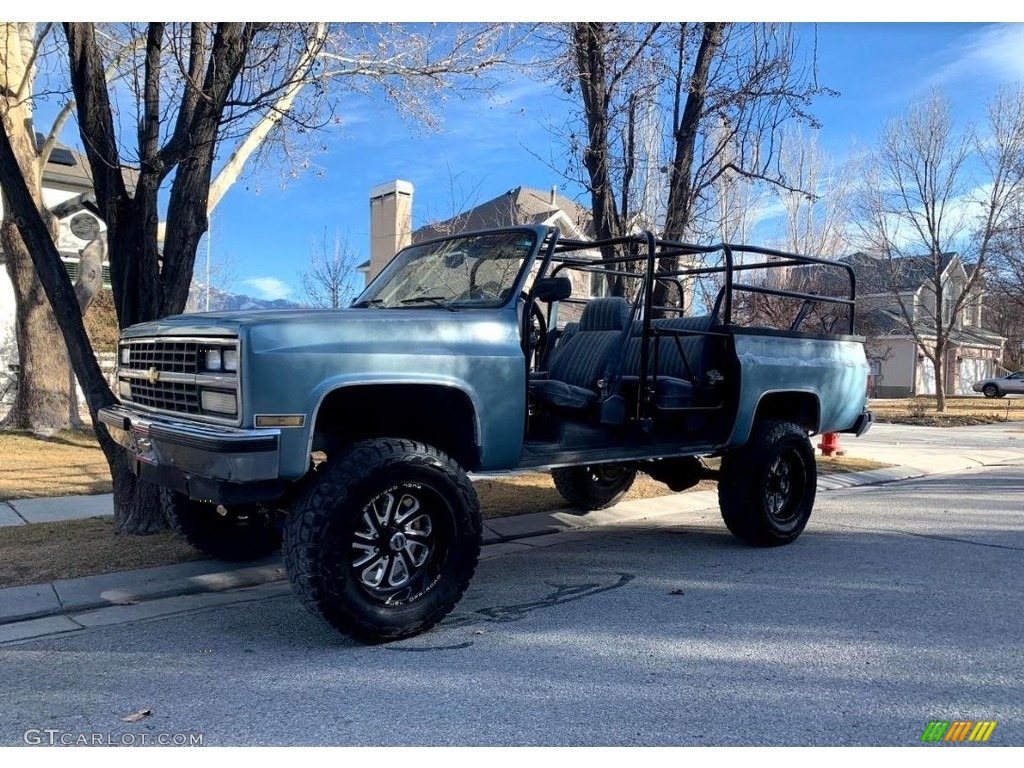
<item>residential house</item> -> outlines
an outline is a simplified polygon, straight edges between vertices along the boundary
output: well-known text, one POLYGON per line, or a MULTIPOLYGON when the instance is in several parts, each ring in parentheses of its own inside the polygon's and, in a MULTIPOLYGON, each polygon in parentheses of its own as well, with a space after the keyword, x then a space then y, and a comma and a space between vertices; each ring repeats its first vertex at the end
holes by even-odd
MULTIPOLYGON (((554 186, 548 193, 520 186, 448 219, 412 230, 412 208, 413 186, 409 181, 395 180, 373 188, 370 193, 371 258, 356 268, 362 272, 367 283, 380 272, 397 251, 408 245, 462 232, 519 225, 543 225, 556 226, 569 237, 585 240, 593 238, 592 219, 588 209, 559 194, 554 186)), ((600 276, 573 272, 572 279, 590 281, 585 285, 581 284, 575 288, 574 295, 596 295, 604 288, 600 276)))
MULTIPOLYGON (((872 367, 874 397, 895 397, 935 394, 935 374, 933 365, 911 332, 899 301, 911 315, 924 345, 935 340, 934 322, 936 299, 933 279, 933 259, 929 256, 889 259, 865 253, 857 253, 843 260, 852 266, 857 279, 857 328, 867 339, 866 350, 872 367)), ((943 288, 943 326, 951 328, 945 367, 945 390, 947 394, 971 394, 974 382, 994 375, 1001 360, 1005 338, 983 326, 983 289, 979 282, 973 289, 966 304, 954 318, 952 309, 972 274, 973 266, 964 264, 958 253, 942 254, 940 265, 943 288)))

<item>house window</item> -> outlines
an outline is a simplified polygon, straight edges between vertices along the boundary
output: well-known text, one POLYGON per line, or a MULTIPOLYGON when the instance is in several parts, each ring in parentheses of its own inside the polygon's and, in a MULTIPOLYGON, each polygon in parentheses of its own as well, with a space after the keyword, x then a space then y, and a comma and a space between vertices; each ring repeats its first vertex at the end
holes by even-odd
POLYGON ((946 327, 950 327, 953 323, 953 315, 952 311, 955 300, 953 293, 952 286, 948 283, 942 288, 942 319, 943 323, 946 327))

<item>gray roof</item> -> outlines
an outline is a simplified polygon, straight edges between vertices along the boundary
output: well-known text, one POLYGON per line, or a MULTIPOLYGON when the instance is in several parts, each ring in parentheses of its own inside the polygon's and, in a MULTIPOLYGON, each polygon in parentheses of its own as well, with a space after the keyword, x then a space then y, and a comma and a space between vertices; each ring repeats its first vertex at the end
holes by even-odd
MULTIPOLYGON (((856 276, 857 296, 905 294, 915 292, 923 287, 932 285, 934 274, 934 260, 929 256, 914 256, 890 258, 861 252, 835 259, 835 263, 846 264, 852 267, 856 276)), ((847 279, 841 271, 833 267, 810 265, 792 268, 789 275, 796 289, 812 292, 845 293, 848 289, 847 279)), ((941 254, 939 266, 943 273, 957 256, 955 252, 941 254)), ((965 265, 969 277, 974 265, 965 265)))
POLYGON ((520 186, 445 221, 429 224, 413 232, 413 242, 419 242, 456 233, 523 224, 541 224, 560 209, 587 237, 592 236, 592 217, 588 209, 565 197, 555 193, 552 204, 552 193, 520 186))
MULTIPOLYGON (((53 149, 43 172, 43 185, 69 187, 84 192, 93 190, 93 175, 86 155, 58 142, 53 149)), ((129 192, 133 192, 136 184, 138 171, 122 165, 124 180, 129 192)), ((36 133, 37 146, 41 146, 43 139, 42 135, 36 133)))
MULTIPOLYGON (((859 252, 839 260, 849 264, 853 267, 858 281, 858 295, 865 295, 898 292, 903 293, 917 291, 935 276, 935 260, 930 256, 885 257, 859 252)), ((952 252, 939 255, 939 274, 943 273, 958 254, 952 252)))

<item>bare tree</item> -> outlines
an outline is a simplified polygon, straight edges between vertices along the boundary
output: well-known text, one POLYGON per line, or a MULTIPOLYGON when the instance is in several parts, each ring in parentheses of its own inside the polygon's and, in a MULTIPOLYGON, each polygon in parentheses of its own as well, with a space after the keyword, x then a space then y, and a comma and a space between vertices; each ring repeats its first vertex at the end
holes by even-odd
MULTIPOLYGON (((720 233, 722 226, 720 194, 740 191, 740 178, 754 186, 764 184, 796 189, 777 166, 781 128, 795 120, 815 124, 807 109, 812 97, 827 91, 815 83, 812 71, 789 25, 705 23, 667 24, 572 24, 561 41, 571 55, 562 57, 560 72, 572 74, 580 99, 580 129, 569 128, 570 144, 576 144, 592 199, 597 235, 602 238, 626 232, 628 222, 644 222, 672 240, 694 239, 720 233), (667 197, 651 194, 651 170, 659 171, 667 197)), ((663 304, 664 285, 654 300, 663 304)), ((672 271, 679 265, 667 262, 663 267, 672 271)))
MULTIPOLYGON (((81 138, 92 170, 98 208, 107 228, 115 308, 121 327, 182 311, 187 298, 198 243, 206 228, 214 169, 220 150, 237 141, 224 163, 219 196, 258 148, 278 147, 291 133, 308 134, 327 123, 339 95, 326 99, 327 83, 344 82, 386 97, 405 111, 417 107, 416 82, 443 89, 464 76, 474 79, 484 67, 501 61, 507 39, 487 33, 488 27, 462 35, 450 26, 443 35, 455 47, 442 57, 432 35, 389 25, 359 25, 325 29, 322 25, 217 23, 118 25, 110 29, 79 23, 64 24, 68 67, 81 138), (106 84, 105 67, 122 72, 123 82, 116 119, 106 84), (122 61, 112 58, 105 41, 117 36, 140 41, 122 61), (282 102, 300 79, 308 100, 282 102), (406 35, 410 41, 389 43, 388 34, 406 35), (158 250, 161 219, 166 222, 162 249, 158 250), (129 123, 135 106, 135 127, 122 131, 124 121, 129 123)), ((21 85, 38 48, 21 44, 33 34, 18 28, 19 44, 4 47, 19 53, 17 100, 3 104, 4 135, 0 141, 0 181, 5 196, 6 226, 20 234, 67 345, 112 474, 116 525, 120 531, 146 532, 166 526, 156 489, 139 483, 129 470, 127 459, 96 419, 98 409, 115 401, 91 352, 40 201, 38 163, 26 134, 23 111, 32 87, 21 85)), ((25 344, 58 346, 42 333, 25 344)))
MULTIPOLYGON (((434 128, 439 120, 429 107, 458 85, 460 95, 494 87, 488 73, 509 61, 530 27, 493 24, 400 25, 396 24, 317 24, 260 25, 260 40, 273 41, 254 53, 246 64, 236 92, 227 100, 205 215, 214 209, 247 167, 269 156, 290 175, 310 165, 306 155, 320 147, 315 129, 342 122, 341 105, 351 103, 352 96, 384 97, 398 110, 434 128)), ((76 104, 64 74, 52 66, 63 46, 56 26, 6 23, 0 29, 4 59, 0 79, 5 125, 28 179, 42 211, 40 174, 66 120, 75 113, 76 104), (38 148, 33 140, 32 99, 43 94, 35 85, 35 69, 42 60, 50 64, 55 76, 44 87, 64 101, 52 128, 38 148)), ((156 61, 147 24, 98 25, 93 44, 107 66, 105 75, 135 97, 135 122, 151 132, 155 114, 146 110, 147 94, 160 94, 165 105, 186 97, 181 84, 201 75, 201 55, 210 49, 213 26, 162 25, 160 62, 156 61)), ((15 285, 19 350, 22 360, 18 400, 8 420, 15 426, 50 430, 67 426, 68 388, 51 384, 56 370, 68 368, 63 345, 54 342, 59 333, 25 249, 15 242, 15 228, 7 227, 7 268, 15 285)), ((128 142, 119 142, 120 162, 134 169, 142 166, 145 152, 128 142)), ((165 220, 157 223, 157 240, 168 237, 165 220)), ((128 104, 117 119, 132 120, 132 104, 128 104)), ((151 285, 145 300, 153 298, 151 285)))
MULTIPOLYGON (((46 208, 42 190, 43 173, 64 126, 74 112, 75 102, 58 61, 61 55, 57 26, 53 24, 1 23, 0 28, 0 50, 4 59, 0 64, 0 114, 37 208, 53 235, 57 234, 57 221, 46 208), (34 100, 42 96, 58 100, 61 106, 45 135, 38 134, 34 118, 34 100), (41 69, 46 77, 38 77, 41 69)), ((5 205, 0 241, 6 255, 6 267, 14 288, 16 311, 16 335, 20 361, 18 397, 5 422, 7 426, 47 433, 78 423, 78 408, 70 402, 74 384, 65 348, 55 318, 39 281, 25 245, 5 205)), ((126 57, 142 43, 139 39, 127 36, 120 38, 105 37, 108 65, 102 76, 108 80, 118 80, 120 66, 126 57)))
POLYGON ((849 162, 841 167, 824 154, 817 145, 817 132, 798 128, 783 132, 780 138, 779 166, 792 188, 775 187, 773 191, 785 210, 786 231, 781 246, 783 250, 823 258, 837 258, 849 247, 850 212, 853 172, 849 162))
MULTIPOLYGON (((778 169, 793 188, 777 186, 770 188, 771 196, 778 200, 784 210, 785 228, 776 245, 780 250, 826 259, 837 259, 848 247, 850 219, 850 199, 852 172, 847 168, 839 167, 821 152, 817 145, 815 133, 798 128, 781 133, 778 169)), ((850 290, 842 272, 830 267, 779 266, 764 270, 758 277, 767 287, 787 289, 809 294, 842 297, 850 290)), ((740 299, 739 305, 747 308, 755 322, 777 328, 788 328, 801 309, 800 301, 763 294, 754 294, 740 299)), ((816 301, 805 310, 800 327, 829 333, 844 328, 850 313, 844 306, 816 301)), ((741 204, 736 206, 747 211, 751 206, 741 204)), ((868 327, 862 321, 861 333, 868 327)), ((718 193, 719 200, 728 198, 718 193)), ((758 207, 760 201, 755 201, 753 207, 758 207)))
MULTIPOLYGON (((33 345, 30 341, 33 337, 60 338, 56 320, 35 273, 29 252, 16 227, 9 204, 5 202, 0 230, 0 243, 5 255, 6 269, 14 289, 17 308, 15 323, 20 366, 17 396, 5 420, 5 426, 46 432, 69 427, 70 373, 66 347, 60 343, 33 345)), ((57 223, 42 199, 42 174, 60 130, 69 113, 63 110, 41 145, 36 142, 32 97, 37 63, 44 43, 51 31, 49 24, 38 30, 36 24, 4 22, 0 26, 0 112, 4 130, 16 152, 21 173, 26 180, 33 205, 52 238, 56 237, 57 223)))
MULTIPOLYGON (((684 23, 679 26, 674 70, 671 133, 674 150, 669 168, 669 193, 664 230, 667 239, 680 240, 701 236, 715 220, 713 214, 721 176, 731 176, 751 182, 794 191, 804 191, 787 178, 779 164, 778 154, 783 127, 797 121, 818 125, 807 109, 813 97, 829 91, 817 85, 813 68, 802 55, 792 26, 772 24, 726 24, 707 22, 694 29, 684 23)), ((670 271, 678 266, 670 261, 661 266, 670 271)))
MULTIPOLYGON (((123 169, 122 152, 104 74, 105 61, 95 25, 75 23, 64 26, 79 127, 92 171, 98 208, 107 225, 114 299, 121 327, 178 311, 184 305, 198 241, 206 227, 205 205, 220 129, 245 107, 267 64, 265 50, 282 51, 281 40, 267 40, 265 28, 249 24, 188 25, 176 27, 153 22, 146 28, 140 79, 139 126, 134 153, 139 162, 134 192, 129 192, 123 169), (167 235, 159 261, 157 248, 158 196, 167 179, 167 235), (187 55, 181 61, 171 41, 187 40, 187 55), (175 79, 165 77, 178 64, 183 65, 175 79)), ((164 527, 165 521, 156 488, 141 484, 129 469, 127 455, 113 442, 96 417, 99 408, 116 402, 90 349, 75 297, 46 224, 26 181, 28 176, 6 129, 0 139, 0 181, 13 221, 28 251, 67 344, 76 376, 82 384, 100 445, 110 466, 114 490, 115 518, 119 531, 146 532, 164 527)))
POLYGON ((311 255, 308 269, 301 271, 300 276, 306 301, 310 306, 335 309, 347 306, 357 293, 356 281, 360 278, 355 272, 358 257, 355 251, 339 232, 335 232, 333 242, 328 242, 326 231, 321 238, 312 242, 311 255))
MULTIPOLYGON (((331 24, 317 23, 304 33, 302 52, 293 60, 291 73, 280 82, 272 102, 260 105, 259 113, 230 139, 236 141, 211 183, 208 212, 212 212, 229 189, 243 173, 249 160, 263 156, 278 157, 293 144, 296 134, 315 139, 315 127, 344 121, 344 113, 339 113, 341 95, 383 97, 399 111, 431 129, 441 125, 435 106, 453 92, 465 97, 491 91, 496 82, 486 76, 513 62, 518 47, 530 36, 530 25, 476 24, 406 25, 391 23, 359 23, 331 24)), ((288 173, 296 173, 295 163, 287 166, 288 173)), ((299 168, 309 163, 297 160, 299 168)))
POLYGON ((858 196, 857 224, 866 246, 880 255, 884 268, 884 277, 902 317, 919 348, 934 368, 938 410, 944 412, 950 337, 959 325, 963 309, 978 300, 978 292, 1008 218, 1024 192, 1024 92, 1019 88, 1002 90, 989 104, 987 130, 977 132, 972 125, 960 130, 954 127, 947 98, 938 90, 912 106, 905 116, 887 126, 867 168, 858 196), (911 300, 899 289, 909 268, 920 274, 924 285, 923 301, 911 300), (949 268, 957 251, 968 268, 964 276, 949 268))
MULTIPOLYGON (((564 131, 572 160, 565 172, 568 177, 583 184, 590 194, 595 238, 605 240, 628 233, 636 213, 631 207, 636 199, 635 184, 639 176, 636 159, 645 149, 643 132, 638 138, 638 124, 648 115, 642 112, 643 104, 654 104, 652 84, 659 79, 650 72, 660 66, 661 23, 618 24, 605 22, 579 22, 556 27, 549 41, 554 49, 554 66, 567 94, 578 93, 579 119, 572 119, 564 131)), ((622 295, 622 277, 607 275, 609 291, 614 295, 622 295)), ((608 261, 618 255, 612 246, 603 246, 601 256, 608 261)))

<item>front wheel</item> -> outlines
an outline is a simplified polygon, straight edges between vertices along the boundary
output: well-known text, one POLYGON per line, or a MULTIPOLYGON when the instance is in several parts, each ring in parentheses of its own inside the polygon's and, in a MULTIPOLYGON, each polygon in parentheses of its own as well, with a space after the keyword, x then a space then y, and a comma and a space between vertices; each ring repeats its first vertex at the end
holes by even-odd
POLYGON ((600 464, 598 465, 567 467, 552 470, 552 477, 556 488, 565 500, 575 507, 585 510, 600 510, 611 506, 620 500, 629 490, 637 475, 636 471, 617 464, 600 464))
POLYGON ((395 640, 428 630, 452 610, 466 589, 478 561, 482 526, 476 491, 463 470, 447 455, 433 447, 407 440, 384 438, 358 442, 320 468, 315 483, 295 505, 287 520, 285 534, 285 563, 291 585, 306 607, 340 632, 369 643, 395 640))
POLYGON ((988 398, 994 398, 999 396, 999 391, 997 387, 993 384, 986 384, 982 390, 983 395, 988 398))
POLYGON ((277 513, 258 504, 226 505, 194 500, 183 494, 165 489, 161 490, 165 513, 173 529, 183 536, 193 547, 212 557, 233 562, 259 559, 275 552, 281 547, 282 538, 277 513))
POLYGON ((814 454, 806 432, 794 423, 768 421, 756 425, 746 445, 723 456, 719 481, 719 500, 722 517, 731 533, 743 542, 757 546, 775 546, 788 543, 796 539, 806 526, 813 507, 816 491, 816 464, 814 454))

